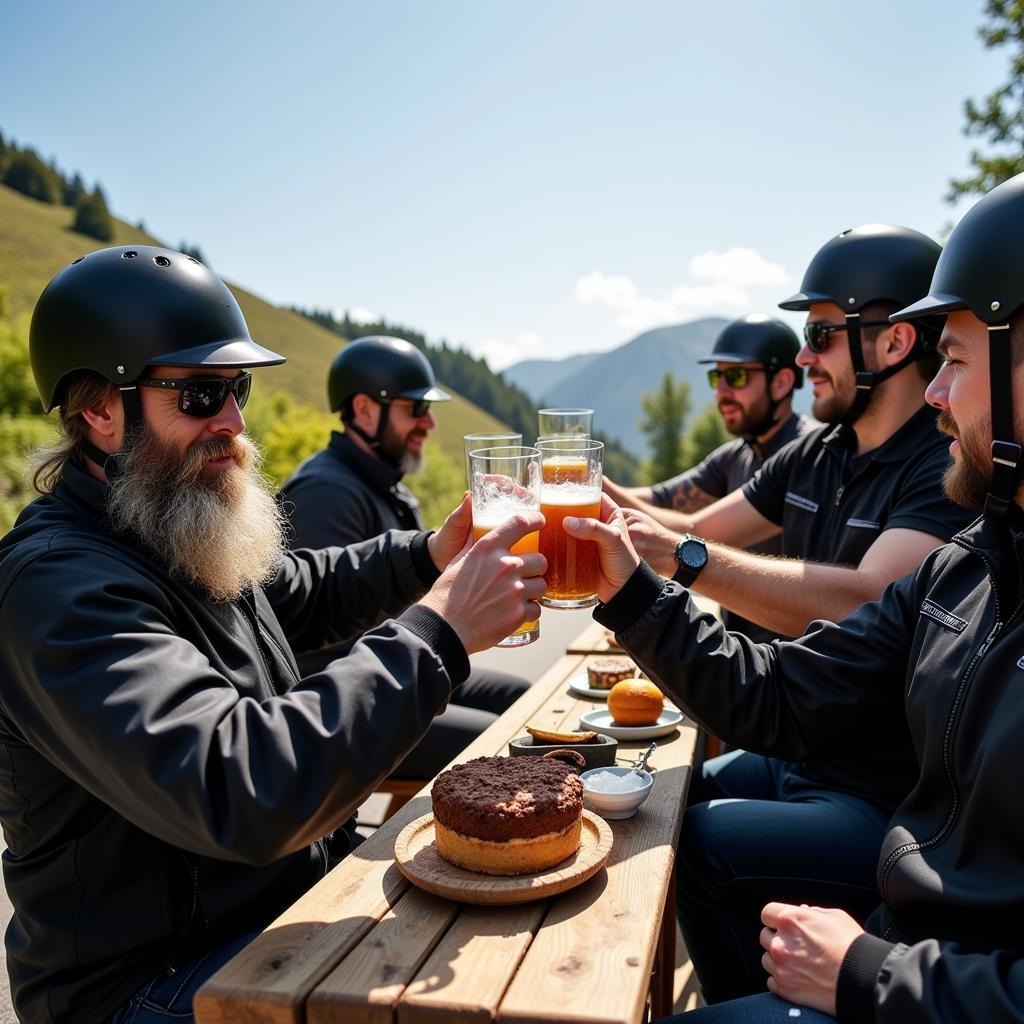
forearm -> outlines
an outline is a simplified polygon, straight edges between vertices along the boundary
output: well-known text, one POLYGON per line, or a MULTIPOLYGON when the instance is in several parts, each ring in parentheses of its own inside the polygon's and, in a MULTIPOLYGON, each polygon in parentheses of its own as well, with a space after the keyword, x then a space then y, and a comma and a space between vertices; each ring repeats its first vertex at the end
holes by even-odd
POLYGON ((811 620, 820 619, 838 622, 866 601, 877 599, 888 582, 863 569, 827 565, 754 554, 716 544, 709 544, 709 559, 693 588, 740 616, 785 636, 803 636, 811 620))

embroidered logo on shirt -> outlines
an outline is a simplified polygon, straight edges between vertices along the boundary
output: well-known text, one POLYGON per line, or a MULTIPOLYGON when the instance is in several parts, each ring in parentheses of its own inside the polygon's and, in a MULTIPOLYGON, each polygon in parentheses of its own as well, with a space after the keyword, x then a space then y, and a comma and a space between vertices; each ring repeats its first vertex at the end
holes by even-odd
POLYGON ((880 529, 880 523, 878 522, 855 518, 851 518, 847 520, 846 526, 854 528, 880 529))
POLYGON ((788 491, 785 496, 785 502, 793 505, 809 512, 816 513, 819 507, 818 503, 795 493, 796 492, 788 491))
POLYGON ((1021 657, 1016 664, 1016 666, 1020 669, 1024 670, 1024 657, 1021 657))
POLYGON ((967 620, 954 615, 936 604, 927 598, 922 604, 920 610, 921 614, 933 620, 946 628, 959 634, 965 630, 968 624, 967 620))

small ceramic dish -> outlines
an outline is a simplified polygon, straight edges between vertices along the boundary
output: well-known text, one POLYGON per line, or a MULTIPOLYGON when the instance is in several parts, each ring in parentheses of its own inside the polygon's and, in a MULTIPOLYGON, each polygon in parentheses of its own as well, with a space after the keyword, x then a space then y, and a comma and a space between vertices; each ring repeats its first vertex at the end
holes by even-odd
POLYGON ((589 769, 580 775, 584 786, 584 806, 605 818, 613 820, 631 818, 650 794, 653 784, 653 776, 648 771, 641 771, 638 777, 629 766, 612 766, 589 769), (609 775, 621 779, 630 775, 637 785, 625 791, 604 791, 595 787, 600 785, 601 780, 594 777, 609 775))
POLYGON ((542 755, 561 749, 570 748, 580 753, 584 758, 588 769, 597 767, 614 765, 617 753, 618 739, 599 734, 592 742, 577 744, 538 742, 535 738, 528 734, 512 740, 509 744, 509 752, 511 756, 542 755))

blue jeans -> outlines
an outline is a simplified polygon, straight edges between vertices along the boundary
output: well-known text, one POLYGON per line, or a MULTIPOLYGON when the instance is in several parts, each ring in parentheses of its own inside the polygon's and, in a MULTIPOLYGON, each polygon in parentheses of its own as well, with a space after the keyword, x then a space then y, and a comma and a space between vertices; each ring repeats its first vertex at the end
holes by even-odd
POLYGON ((252 932, 238 937, 222 946, 168 967, 139 991, 109 1019, 108 1024, 192 1024, 194 1020, 192 1004, 196 992, 205 981, 254 939, 258 933, 252 932))
POLYGON ((677 910, 684 939, 706 1002, 710 1004, 765 992, 766 975, 761 965, 761 909, 771 901, 842 908, 861 922, 881 902, 876 883, 877 862, 888 819, 881 810, 855 797, 831 790, 795 786, 783 762, 737 749, 706 762, 691 786, 690 799, 683 820, 677 864, 677 910))
POLYGON ((719 1004, 662 1019, 655 1024, 835 1024, 835 1018, 811 1009, 799 1007, 768 993, 719 1004))

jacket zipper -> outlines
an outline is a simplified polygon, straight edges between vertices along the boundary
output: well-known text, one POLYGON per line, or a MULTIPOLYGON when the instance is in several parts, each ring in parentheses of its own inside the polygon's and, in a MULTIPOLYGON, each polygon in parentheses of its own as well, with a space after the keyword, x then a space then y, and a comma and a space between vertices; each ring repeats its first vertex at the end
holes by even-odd
MULTIPOLYGON (((960 807, 959 795, 953 771, 951 750, 953 730, 963 703, 964 694, 976 668, 1006 625, 1015 618, 1024 603, 1019 603, 1005 623, 1000 621, 1001 615, 995 565, 980 551, 953 540, 979 557, 984 564, 991 584, 995 608, 995 623, 965 669, 958 682, 944 732, 942 755, 943 768, 951 795, 950 808, 942 825, 931 837, 918 843, 904 844, 890 853, 880 870, 879 875, 881 881, 880 890, 883 900, 888 903, 888 877, 896 862, 908 853, 937 845, 947 836, 958 816, 960 807)), ((895 931, 895 921, 891 921, 884 930, 883 938, 890 939, 895 931)))

